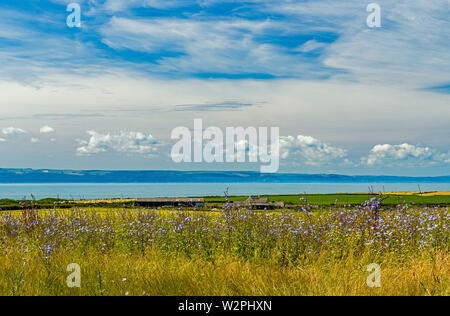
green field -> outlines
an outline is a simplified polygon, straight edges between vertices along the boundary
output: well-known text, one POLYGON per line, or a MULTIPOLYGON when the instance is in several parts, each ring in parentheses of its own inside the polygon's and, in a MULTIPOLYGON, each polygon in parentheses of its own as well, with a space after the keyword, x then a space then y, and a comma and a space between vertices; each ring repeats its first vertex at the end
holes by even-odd
MULTIPOLYGON (((287 206, 315 205, 321 207, 327 207, 335 205, 343 206, 344 205, 359 205, 374 197, 379 198, 379 194, 372 194, 362 193, 360 194, 309 194, 287 195, 263 195, 262 198, 269 198, 271 202, 281 201, 285 202, 287 206)), ((99 202, 93 201, 79 201, 48 198, 36 201, 22 201, 7 199, 0 199, 0 210, 18 210, 32 205, 36 208, 44 209, 59 208, 85 207, 126 208, 132 208, 135 206, 131 198, 125 202, 116 202, 112 200, 108 202, 103 201, 99 202)), ((381 204, 390 207, 402 204, 437 206, 445 206, 450 205, 450 194, 446 195, 440 195, 424 196, 420 194, 409 193, 407 194, 384 194, 381 204)), ((208 206, 219 205, 225 203, 225 199, 222 195, 217 197, 204 197, 208 206)), ((245 201, 249 196, 232 196, 228 198, 230 202, 235 201, 245 201)))
MULTIPOLYGON (((296 205, 309 204, 321 206, 340 205, 355 205, 360 204, 374 197, 379 197, 379 194, 300 194, 298 195, 264 195, 260 197, 269 198, 271 202, 279 201, 283 201, 287 204, 296 205)), ((421 205, 450 205, 450 195, 432 196, 410 195, 392 195, 384 195, 383 198, 382 204, 391 206, 405 203, 421 205)), ((207 197, 205 200, 210 203, 221 203, 225 202, 225 197, 207 197)), ((245 201, 249 196, 241 196, 239 197, 229 197, 230 201, 245 201)))

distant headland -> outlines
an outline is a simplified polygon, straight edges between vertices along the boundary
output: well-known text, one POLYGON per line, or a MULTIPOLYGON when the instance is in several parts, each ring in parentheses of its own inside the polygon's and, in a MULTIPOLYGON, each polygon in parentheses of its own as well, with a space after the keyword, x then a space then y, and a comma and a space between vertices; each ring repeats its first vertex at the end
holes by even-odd
POLYGON ((162 170, 134 171, 129 170, 119 171, 97 170, 70 170, 30 169, 0 169, 0 184, 48 183, 450 183, 450 176, 428 177, 380 176, 362 175, 314 174, 277 173, 269 174, 246 171, 166 171, 162 170))

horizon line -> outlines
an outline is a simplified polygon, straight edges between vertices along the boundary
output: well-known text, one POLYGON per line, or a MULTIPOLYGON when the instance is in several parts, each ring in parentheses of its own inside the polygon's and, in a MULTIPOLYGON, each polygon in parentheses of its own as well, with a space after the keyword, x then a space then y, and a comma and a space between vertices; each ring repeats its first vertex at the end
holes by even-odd
POLYGON ((137 172, 135 173, 144 172, 165 172, 188 173, 237 173, 258 174, 267 176, 286 175, 315 176, 331 176, 354 177, 380 177, 403 178, 443 178, 450 177, 450 174, 446 175, 415 176, 409 175, 391 175, 383 174, 379 175, 369 174, 358 174, 324 173, 310 173, 288 172, 264 173, 258 171, 244 170, 181 170, 159 169, 71 169, 67 168, 63 169, 41 168, 5 168, 1 167, 0 171, 9 170, 18 170, 41 171, 66 171, 89 172, 137 172))

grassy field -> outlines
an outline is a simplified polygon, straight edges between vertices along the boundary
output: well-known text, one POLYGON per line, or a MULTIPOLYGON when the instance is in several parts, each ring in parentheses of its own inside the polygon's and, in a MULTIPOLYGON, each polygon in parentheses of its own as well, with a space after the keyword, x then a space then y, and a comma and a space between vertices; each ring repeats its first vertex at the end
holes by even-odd
MULTIPOLYGON (((69 209, 73 207, 99 207, 116 209, 124 207, 133 208, 135 199, 84 200, 66 200, 49 198, 36 201, 21 201, 9 199, 0 199, 0 210, 19 210, 32 204, 37 208, 46 209, 55 208, 64 208, 69 209)), ((282 201, 291 206, 314 205, 325 208, 331 206, 337 205, 341 206, 348 205, 358 205, 374 197, 379 198, 379 194, 357 193, 351 194, 308 194, 286 195, 266 195, 260 196, 269 198, 271 202, 282 201)), ((426 193, 412 192, 383 193, 381 205, 387 206, 393 206, 407 203, 414 205, 446 206, 450 205, 450 192, 432 192, 426 193)), ((220 205, 226 202, 224 197, 205 197, 205 201, 209 206, 214 205, 220 205)), ((228 201, 243 201, 249 198, 247 196, 231 196, 228 201)))
POLYGON ((447 207, 409 207, 405 205, 386 210, 380 208, 380 201, 373 200, 356 207, 339 207, 312 213, 295 211, 259 212, 225 209, 218 212, 206 211, 123 209, 89 208, 0 212, 0 295, 450 295, 448 232, 450 215, 447 207), (81 287, 67 287, 67 265, 77 263, 81 270, 81 287), (366 267, 373 262, 381 266, 381 287, 370 287, 365 283, 370 274, 366 267))
MULTIPOLYGON (((287 204, 297 205, 308 204, 321 206, 340 205, 358 205, 373 197, 379 197, 379 194, 372 194, 362 193, 360 194, 310 194, 288 195, 265 195, 260 197, 269 198, 272 202, 279 201, 283 201, 287 204)), ((396 194, 398 193, 384 194, 383 197, 382 205, 386 205, 391 206, 405 203, 421 205, 450 205, 450 193, 446 192, 444 194, 436 194, 404 193, 396 194)), ((225 197, 207 197, 206 201, 210 203, 225 203, 225 197)), ((230 201, 241 201, 246 200, 249 196, 242 196, 238 197, 229 197, 230 201)))

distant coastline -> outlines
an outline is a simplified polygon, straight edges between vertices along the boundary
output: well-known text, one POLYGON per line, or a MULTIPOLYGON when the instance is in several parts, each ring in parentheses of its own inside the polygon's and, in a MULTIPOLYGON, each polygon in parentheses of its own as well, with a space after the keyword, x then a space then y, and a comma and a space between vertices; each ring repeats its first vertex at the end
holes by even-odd
POLYGON ((132 183, 418 183, 450 183, 450 176, 428 177, 380 176, 361 175, 356 176, 333 174, 298 174, 288 173, 262 174, 258 172, 238 171, 161 171, 157 170, 151 171, 120 171, 98 170, 57 170, 43 169, 39 170, 35 169, 0 169, 0 184, 24 184, 81 183, 115 183, 119 184, 132 183))

